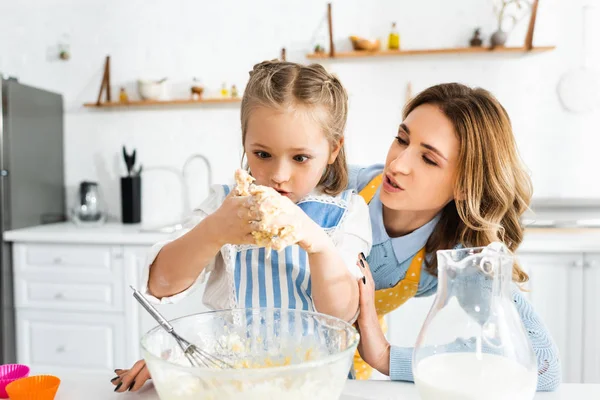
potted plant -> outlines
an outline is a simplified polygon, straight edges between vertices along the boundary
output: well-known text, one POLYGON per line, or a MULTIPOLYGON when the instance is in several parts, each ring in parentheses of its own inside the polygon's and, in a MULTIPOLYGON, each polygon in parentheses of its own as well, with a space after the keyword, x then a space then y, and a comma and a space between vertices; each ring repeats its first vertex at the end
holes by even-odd
POLYGON ((497 31, 492 34, 491 39, 491 47, 504 46, 507 40, 508 34, 525 15, 527 15, 531 5, 527 0, 499 0, 494 3, 494 11, 497 17, 498 27, 497 31), (507 19, 513 23, 510 29, 505 29, 505 21, 507 19))

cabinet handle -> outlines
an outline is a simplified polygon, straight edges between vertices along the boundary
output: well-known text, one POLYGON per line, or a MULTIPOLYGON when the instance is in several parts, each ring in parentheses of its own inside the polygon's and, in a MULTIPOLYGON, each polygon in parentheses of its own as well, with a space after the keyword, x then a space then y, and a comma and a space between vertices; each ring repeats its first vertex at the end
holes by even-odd
POLYGON ((596 260, 592 260, 588 262, 586 262, 585 267, 587 268, 596 267, 598 264, 596 260))
POLYGON ((581 268, 585 266, 585 264, 582 260, 572 261, 571 266, 574 267, 581 268))
POLYGON ((59 292, 54 295, 54 299, 59 300, 65 299, 64 298, 64 294, 60 292, 59 292))
POLYGON ((60 346, 56 348, 56 352, 59 353, 64 353, 66 351, 65 346, 60 346))
POLYGON ((60 257, 56 257, 53 259, 53 263, 56 264, 61 264, 62 262, 62 258, 60 257))

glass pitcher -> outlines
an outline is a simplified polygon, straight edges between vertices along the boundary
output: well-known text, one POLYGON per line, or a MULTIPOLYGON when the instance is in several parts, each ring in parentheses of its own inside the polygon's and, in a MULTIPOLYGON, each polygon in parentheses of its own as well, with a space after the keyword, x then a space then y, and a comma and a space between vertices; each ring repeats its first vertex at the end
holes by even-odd
POLYGON ((413 356, 413 375, 422 400, 532 400, 537 386, 537 362, 531 344, 511 296, 512 271, 514 259, 510 251, 502 243, 493 243, 486 247, 438 251, 438 286, 435 300, 417 339, 413 356))

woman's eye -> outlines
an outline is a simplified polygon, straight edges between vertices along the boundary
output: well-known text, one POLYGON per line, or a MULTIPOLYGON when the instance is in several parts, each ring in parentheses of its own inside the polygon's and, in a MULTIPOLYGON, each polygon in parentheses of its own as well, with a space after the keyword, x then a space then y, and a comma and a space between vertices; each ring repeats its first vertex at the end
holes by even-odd
POLYGON ((269 156, 271 155, 263 151, 257 151, 253 153, 259 158, 264 159, 271 157, 269 156))
POLYGON ((438 164, 430 159, 424 156, 423 159, 425 162, 426 163, 433 166, 437 166, 438 164))
POLYGON ((399 144, 404 146, 409 144, 408 143, 408 142, 399 136, 396 136, 395 138, 399 144))

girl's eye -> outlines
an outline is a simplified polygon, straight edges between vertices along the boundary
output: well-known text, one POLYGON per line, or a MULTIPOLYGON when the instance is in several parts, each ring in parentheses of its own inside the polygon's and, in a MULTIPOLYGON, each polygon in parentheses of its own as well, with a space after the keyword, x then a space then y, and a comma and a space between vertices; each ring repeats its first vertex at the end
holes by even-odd
POLYGON ((257 151, 253 153, 257 156, 257 157, 261 159, 265 159, 270 157, 270 154, 263 151, 257 151))
POLYGON ((298 155, 293 157, 294 160, 301 163, 305 162, 310 159, 310 157, 305 155, 298 155))
POLYGON ((408 145, 408 142, 399 136, 396 136, 395 138, 400 145, 404 146, 408 145))

